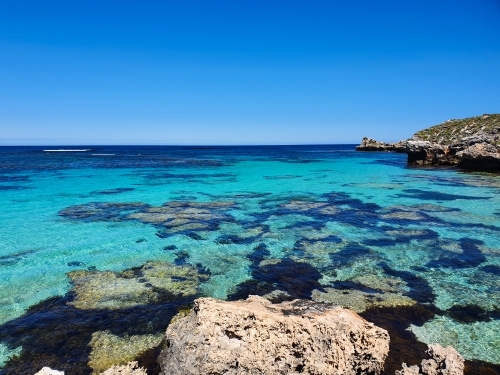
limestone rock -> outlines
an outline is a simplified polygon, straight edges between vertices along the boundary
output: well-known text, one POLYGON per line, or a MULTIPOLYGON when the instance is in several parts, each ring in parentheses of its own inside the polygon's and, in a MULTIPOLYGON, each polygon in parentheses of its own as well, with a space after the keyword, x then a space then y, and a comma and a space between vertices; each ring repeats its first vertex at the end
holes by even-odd
POLYGON ((143 368, 138 367, 138 362, 131 362, 127 364, 120 366, 114 366, 111 368, 101 373, 101 375, 147 375, 147 371, 143 368))
POLYGON ((368 137, 364 137, 360 145, 356 147, 356 151, 389 151, 404 152, 405 146, 404 140, 396 143, 390 143, 380 142, 368 137))
POLYGON ((406 141, 401 141, 395 144, 380 142, 365 137, 355 150, 362 151, 394 151, 408 153, 408 163, 420 165, 443 165, 456 166, 467 169, 482 170, 500 170, 500 114, 478 116, 456 120, 449 120, 441 124, 419 131, 406 141))
POLYGON ((386 331, 364 320, 354 312, 339 307, 300 300, 273 305, 263 297, 251 296, 245 301, 228 302, 207 298, 196 299, 194 308, 188 315, 169 326, 166 333, 166 346, 158 359, 164 375, 239 374, 296 374, 300 373, 321 375, 338 374, 380 374, 389 348, 389 337, 386 331))
POLYGON ((396 371, 396 375, 463 375, 464 371, 464 358, 451 346, 444 348, 436 343, 432 345, 428 345, 428 349, 426 353, 428 358, 422 360, 420 368, 416 365, 408 367, 403 362, 403 369, 399 371, 396 371))
POLYGON ((459 165, 466 168, 475 169, 487 169, 500 170, 500 149, 488 143, 477 143, 472 145, 461 151, 457 152, 457 156, 461 158, 459 165))
POLYGON ((54 370, 48 367, 43 367, 40 371, 35 374, 36 375, 64 375, 64 373, 65 372, 61 371, 54 370))

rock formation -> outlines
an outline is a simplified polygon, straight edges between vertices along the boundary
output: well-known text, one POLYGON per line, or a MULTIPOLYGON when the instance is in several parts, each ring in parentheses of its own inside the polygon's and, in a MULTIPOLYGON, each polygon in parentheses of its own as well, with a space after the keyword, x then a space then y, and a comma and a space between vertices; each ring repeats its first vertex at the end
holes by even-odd
POLYGON ((396 143, 390 143, 380 142, 368 137, 364 137, 360 145, 356 147, 356 151, 386 151, 405 152, 405 145, 404 140, 396 143))
POLYGON ((40 371, 35 374, 36 375, 64 375, 64 373, 65 372, 61 371, 54 370, 48 367, 43 367, 40 371))
POLYGON ((147 375, 146 369, 139 367, 138 362, 134 361, 122 366, 114 366, 111 368, 101 373, 101 375, 147 375))
POLYGON ((457 120, 449 120, 441 124, 418 132, 412 137, 407 140, 392 144, 380 142, 365 137, 355 150, 362 151, 394 151, 408 153, 408 163, 422 165, 447 165, 476 170, 500 170, 500 114, 485 115, 457 120))
POLYGON ((403 363, 403 369, 400 371, 396 371, 396 375, 463 375, 464 371, 464 360, 460 354, 452 347, 443 348, 442 346, 436 344, 434 345, 429 345, 426 353, 428 358, 422 360, 420 367, 416 365, 409 367, 403 363))
POLYGON ((302 373, 322 375, 335 374, 380 374, 389 349, 389 337, 386 331, 366 321, 353 312, 339 307, 300 300, 278 304, 273 304, 261 297, 251 296, 245 301, 228 302, 207 298, 196 299, 194 309, 185 317, 179 319, 169 326, 166 333, 166 346, 158 359, 164 375, 225 374, 295 374, 302 373))

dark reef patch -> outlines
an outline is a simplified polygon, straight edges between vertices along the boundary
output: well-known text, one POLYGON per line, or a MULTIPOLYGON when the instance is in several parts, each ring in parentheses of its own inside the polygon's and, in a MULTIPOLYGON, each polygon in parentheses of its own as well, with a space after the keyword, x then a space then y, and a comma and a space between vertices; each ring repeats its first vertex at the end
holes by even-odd
POLYGON ((70 267, 84 267, 85 265, 85 263, 80 261, 71 261, 66 264, 70 267))
POLYGON ((185 298, 153 305, 147 305, 115 310, 98 309, 88 310, 81 310, 67 304, 72 298, 70 294, 64 297, 55 297, 42 302, 32 307, 22 316, 0 326, 0 341, 4 343, 11 348, 22 346, 23 350, 19 356, 12 358, 0 372, 1 375, 32 375, 45 366, 57 369, 73 375, 89 375, 93 370, 87 365, 91 349, 89 345, 93 332, 108 330, 113 334, 120 336, 140 334, 154 334, 164 331, 172 318, 180 309, 191 306, 193 298, 185 298))
POLYGON ((500 308, 497 308, 491 311, 486 310, 477 305, 468 304, 470 305, 455 305, 448 309, 444 313, 456 321, 465 324, 477 322, 488 322, 492 320, 496 320, 500 319, 500 308))
POLYGON ((441 250, 445 253, 440 256, 438 260, 431 261, 426 265, 429 267, 434 267, 453 268, 457 269, 477 267, 486 261, 486 258, 478 247, 478 245, 484 245, 483 241, 470 238, 462 238, 458 241, 462 251, 461 253, 441 250))
POLYGON ((185 265, 190 257, 189 253, 188 252, 184 250, 181 250, 174 253, 176 256, 174 263, 176 265, 185 265))
POLYGON ((175 245, 166 245, 168 246, 164 246, 162 249, 165 251, 172 251, 177 249, 177 246, 175 245))
POLYGON ((428 190, 414 189, 404 189, 403 193, 394 195, 398 198, 409 198, 421 200, 447 201, 452 201, 460 199, 467 200, 484 200, 491 199, 491 197, 483 197, 462 195, 445 193, 428 190))
POLYGON ((494 364, 482 361, 475 360, 471 361, 472 360, 466 360, 465 362, 464 375, 500 375, 500 364, 494 364))
POLYGON ((418 302, 423 303, 433 303, 436 297, 431 287, 428 282, 424 279, 408 271, 401 271, 393 269, 385 262, 381 262, 379 265, 384 271, 387 275, 400 278, 405 281, 407 285, 411 290, 403 294, 407 296, 418 302))
POLYGON ((17 185, 0 185, 0 191, 10 191, 21 190, 30 189, 33 188, 29 186, 17 185))
POLYGON ((305 298, 311 300, 311 294, 314 289, 325 291, 319 281, 322 276, 316 269, 307 263, 297 262, 287 258, 279 260, 275 263, 260 265, 256 265, 261 257, 265 256, 266 252, 263 248, 256 248, 257 254, 253 255, 252 275, 252 279, 244 282, 236 286, 235 291, 228 296, 228 300, 233 300, 246 299, 250 294, 260 295, 264 295, 277 290, 287 293, 287 297, 283 299, 289 300, 305 298))
POLYGON ((126 192, 134 191, 136 189, 132 188, 114 188, 116 189, 112 189, 96 191, 91 192, 91 194, 96 195, 111 195, 120 194, 126 192))
POLYGON ((5 266, 13 265, 25 258, 28 257, 33 254, 40 250, 41 249, 29 249, 25 250, 10 254, 0 256, 0 265, 5 266))
POLYGON ((425 352, 427 349, 427 345, 418 341, 413 332, 407 330, 411 324, 421 326, 427 321, 433 318, 436 312, 432 306, 425 306, 419 304, 412 306, 387 307, 379 308, 372 308, 360 314, 363 318, 388 331, 390 336, 389 353, 385 363, 382 375, 394 375, 396 370, 401 370, 403 361, 409 366, 420 364, 425 352))
POLYGON ((79 205, 71 206, 59 211, 58 215, 67 219, 87 221, 123 221, 128 220, 127 215, 147 208, 150 206, 141 202, 125 203, 90 202, 88 203, 79 205))
POLYGON ((494 265, 486 265, 478 269, 482 270, 481 271, 500 276, 500 266, 494 265))
POLYGON ((374 259, 378 259, 378 254, 374 253, 371 249, 354 242, 348 244, 339 251, 334 253, 329 254, 330 259, 334 268, 341 268, 353 265, 354 263, 371 258, 374 259))

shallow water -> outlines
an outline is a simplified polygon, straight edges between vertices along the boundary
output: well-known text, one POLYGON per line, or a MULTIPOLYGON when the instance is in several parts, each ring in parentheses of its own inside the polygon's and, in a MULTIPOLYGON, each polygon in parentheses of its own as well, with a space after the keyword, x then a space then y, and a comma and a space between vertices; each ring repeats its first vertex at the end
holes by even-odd
MULTIPOLYGON (((79 152, 43 152, 54 147, 0 147, 0 366, 20 352, 23 358, 46 358, 41 362, 89 372, 81 363, 88 361, 90 341, 99 342, 92 333, 108 331, 121 335, 154 334, 164 329, 173 315, 183 306, 188 306, 196 296, 204 295, 227 299, 245 298, 249 294, 261 294, 275 300, 305 298, 337 302, 335 290, 347 290, 364 303, 374 295, 395 297, 390 303, 423 306, 434 311, 427 321, 409 326, 418 340, 456 346, 465 358, 500 364, 500 179, 497 175, 461 172, 454 169, 408 168, 405 155, 389 153, 356 153, 351 145, 326 146, 248 147, 81 147, 79 152), (97 307, 92 304, 86 288, 76 286, 94 278, 113 279, 114 290, 97 307), (60 346, 51 348, 57 357, 29 342, 55 331, 60 330, 60 346), (152 262, 170 277, 168 285, 149 275, 145 263, 152 262), (72 347, 65 342, 72 331, 81 337, 72 347), (87 270, 81 280, 71 271, 87 270), (132 317, 144 316, 143 327, 132 317), (122 292, 115 283, 132 289, 122 292), (63 319, 71 329, 60 328, 63 319), (175 273, 165 264, 175 264, 175 273), (91 311, 97 320, 88 321, 91 311)), ((13 360, 5 365, 4 373, 30 373, 13 360)))

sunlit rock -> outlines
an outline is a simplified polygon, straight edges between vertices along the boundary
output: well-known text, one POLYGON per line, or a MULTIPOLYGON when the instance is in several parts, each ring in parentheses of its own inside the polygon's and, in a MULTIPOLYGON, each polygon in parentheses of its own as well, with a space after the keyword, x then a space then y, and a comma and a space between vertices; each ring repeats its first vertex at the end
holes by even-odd
POLYGON ((275 305, 260 297, 252 296, 245 301, 226 302, 208 298, 197 299, 190 314, 170 325, 166 334, 167 343, 159 358, 160 365, 164 375, 216 374, 260 374, 267 375, 283 373, 332 374, 380 374, 389 348, 389 337, 387 332, 362 319, 355 312, 309 301, 298 300, 275 305))

